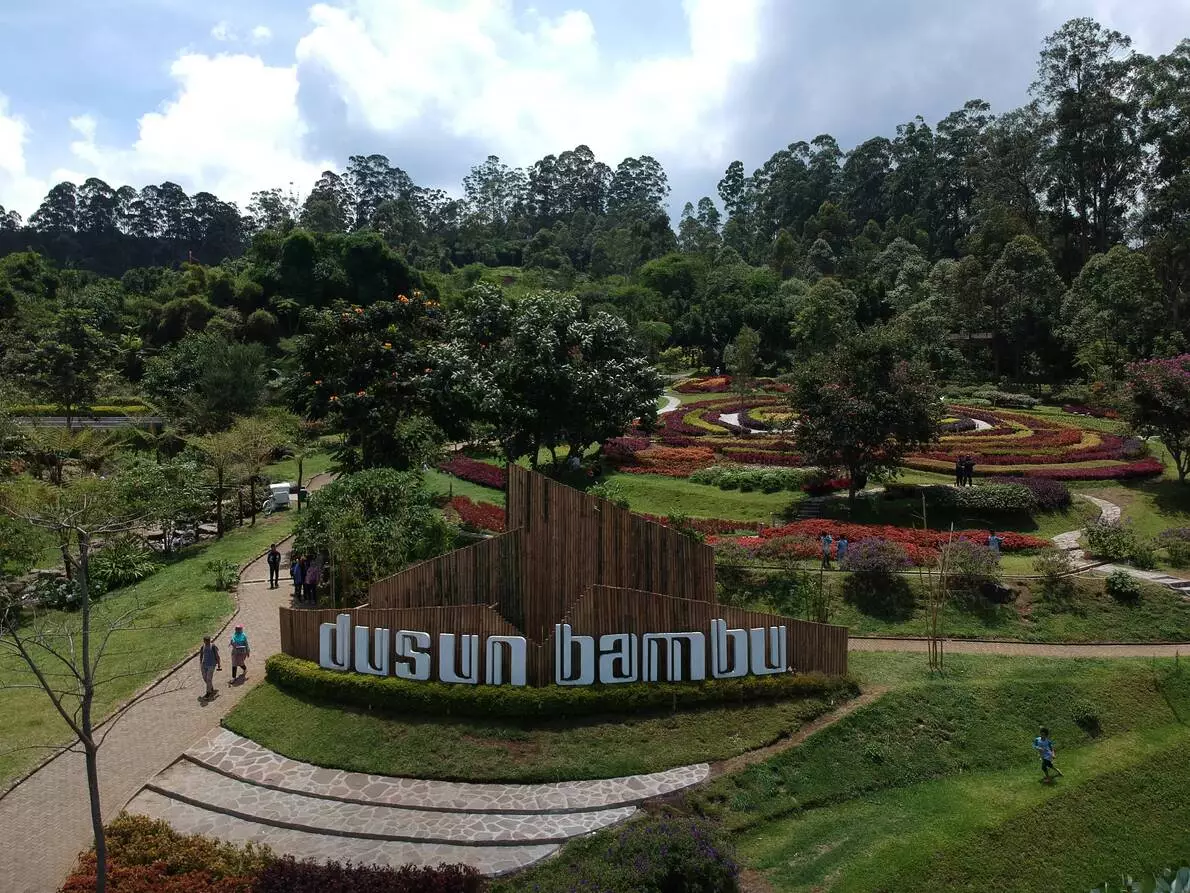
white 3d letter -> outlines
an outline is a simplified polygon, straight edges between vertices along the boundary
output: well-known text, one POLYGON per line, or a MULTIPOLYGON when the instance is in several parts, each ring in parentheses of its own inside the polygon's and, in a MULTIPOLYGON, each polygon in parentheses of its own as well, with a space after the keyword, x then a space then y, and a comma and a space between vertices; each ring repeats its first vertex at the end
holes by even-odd
POLYGON ((714 679, 743 677, 749 673, 748 650, 748 632, 743 629, 728 629, 726 621, 720 619, 711 621, 711 674, 714 679))
POLYGON ((396 635, 396 644, 395 649, 397 660, 395 675, 403 679, 418 681, 426 681, 430 680, 431 658, 428 651, 432 640, 428 633, 422 632, 399 630, 396 635))
POLYGON ((512 686, 525 686, 527 681, 527 640, 520 636, 492 636, 486 640, 486 668, 485 683, 492 685, 499 685, 504 683, 504 655, 507 654, 510 665, 509 680, 512 686))
POLYGON ((570 624, 555 624, 555 682, 559 685, 579 686, 592 684, 595 680, 595 642, 592 636, 573 636, 570 624), (580 651, 576 673, 573 650, 576 645, 580 651))
POLYGON ((690 666, 690 680, 697 681, 706 679, 705 634, 689 632, 687 633, 653 633, 644 635, 643 644, 645 671, 644 680, 650 682, 659 681, 661 662, 660 654, 663 644, 667 650, 666 659, 666 681, 675 682, 684 680, 683 654, 688 653, 690 666))
POLYGON ((600 656, 599 661, 599 679, 601 683, 608 684, 637 682, 639 677, 639 654, 638 637, 634 634, 609 634, 601 637, 599 641, 600 656))
POLYGON ((376 628, 373 634, 375 663, 370 656, 368 627, 358 626, 354 631, 355 669, 359 673, 383 676, 389 676, 391 664, 390 641, 390 630, 386 628, 376 628))
POLYGON ((480 644, 478 635, 465 634, 461 635, 443 633, 439 635, 439 681, 447 683, 478 684, 480 668, 480 644), (456 640, 460 640, 459 657, 459 665, 456 664, 456 640))
POLYGON ((787 627, 783 626, 773 626, 767 628, 768 637, 767 648, 765 638, 766 629, 756 628, 750 630, 750 662, 752 675, 770 675, 788 671, 787 627))
POLYGON ((320 646, 319 663, 322 668, 346 671, 351 669, 351 635, 352 623, 350 614, 338 614, 336 623, 324 623, 320 625, 320 646))

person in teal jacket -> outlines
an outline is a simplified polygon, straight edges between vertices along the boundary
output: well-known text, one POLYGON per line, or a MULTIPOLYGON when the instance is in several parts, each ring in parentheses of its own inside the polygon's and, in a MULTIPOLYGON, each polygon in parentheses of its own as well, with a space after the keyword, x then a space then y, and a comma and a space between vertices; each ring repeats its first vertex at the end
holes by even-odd
POLYGON ((1039 753, 1041 760, 1041 766, 1044 778, 1047 782, 1051 778, 1050 773, 1051 769, 1059 778, 1063 774, 1054 764, 1054 745, 1047 727, 1041 727, 1039 736, 1034 739, 1033 746, 1039 753))
POLYGON ((249 642, 242 625, 236 625, 235 629, 229 643, 232 659, 232 671, 231 678, 233 682, 237 677, 237 668, 242 672, 242 676, 246 676, 246 661, 250 654, 249 642))

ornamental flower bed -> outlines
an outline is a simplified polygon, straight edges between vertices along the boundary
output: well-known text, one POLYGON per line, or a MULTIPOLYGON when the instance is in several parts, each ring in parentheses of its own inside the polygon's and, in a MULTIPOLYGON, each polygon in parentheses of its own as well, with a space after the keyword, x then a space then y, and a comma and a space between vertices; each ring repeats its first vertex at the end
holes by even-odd
POLYGON ((440 470, 472 483, 501 490, 505 489, 507 481, 507 474, 504 469, 494 465, 476 460, 461 454, 457 454, 439 466, 440 470))
MULTIPOLYGON (((933 553, 946 543, 951 534, 945 531, 903 528, 886 525, 857 524, 827 519, 811 519, 793 522, 779 527, 763 528, 756 537, 741 536, 727 540, 716 538, 716 542, 728 541, 750 550, 760 549, 765 543, 777 540, 805 540, 816 544, 821 533, 828 533, 836 540, 842 535, 852 542, 875 538, 897 543, 907 549, 928 550, 933 553)), ((1045 548, 1051 545, 1048 540, 1020 533, 1000 532, 1003 552, 1045 548)), ((987 545, 988 531, 968 531, 956 531, 953 537, 987 545)))
POLYGON ((506 512, 504 508, 491 503, 477 503, 465 496, 455 496, 450 501, 449 506, 458 515, 461 522, 465 525, 480 530, 495 532, 504 532, 506 528, 506 512))
POLYGON ((714 464, 715 454, 711 448, 699 446, 685 447, 652 446, 648 449, 634 454, 631 463, 621 465, 620 470, 627 473, 652 474, 685 478, 697 470, 714 464))
POLYGON ((1090 407, 1083 405, 1062 405, 1062 411, 1069 414, 1082 415, 1098 418, 1107 419, 1116 419, 1120 418, 1120 414, 1116 410, 1110 409, 1102 409, 1090 407))
MULTIPOLYGON (((760 530, 762 526, 760 522, 705 518, 686 518, 684 523, 701 533, 711 535, 717 535, 744 530, 756 531, 760 530)), ((668 518, 660 516, 641 513, 639 517, 670 527, 668 518)))

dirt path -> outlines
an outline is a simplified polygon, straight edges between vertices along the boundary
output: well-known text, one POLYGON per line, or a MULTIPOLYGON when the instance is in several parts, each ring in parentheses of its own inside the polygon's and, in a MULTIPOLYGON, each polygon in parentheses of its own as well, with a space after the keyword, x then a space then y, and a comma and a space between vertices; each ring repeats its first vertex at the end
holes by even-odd
MULTIPOLYGON (((945 639, 945 653, 982 654, 1063 658, 1122 658, 1173 657, 1182 653, 1190 654, 1190 642, 1154 644, 1065 644, 945 639)), ((849 641, 849 650, 853 652, 927 652, 929 640, 922 638, 871 637, 851 637, 849 641)))

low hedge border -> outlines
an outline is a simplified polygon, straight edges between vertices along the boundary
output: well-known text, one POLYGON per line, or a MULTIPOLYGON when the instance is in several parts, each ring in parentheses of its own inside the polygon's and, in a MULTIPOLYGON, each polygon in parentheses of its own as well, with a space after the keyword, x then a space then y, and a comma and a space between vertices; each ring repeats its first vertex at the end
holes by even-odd
POLYGON ((456 685, 324 670, 313 662, 278 653, 266 660, 266 679, 289 693, 320 701, 387 713, 459 716, 479 718, 564 718, 595 715, 669 711, 712 705, 820 697, 857 695, 860 687, 850 678, 834 678, 816 674, 789 674, 683 683, 640 683, 578 687, 559 686, 531 687, 456 685))
MULTIPOLYGON (((149 414, 149 408, 141 404, 130 405, 100 405, 76 408, 73 418, 102 417, 119 417, 145 415, 149 414)), ((12 415, 20 417, 39 417, 46 416, 57 417, 65 415, 61 407, 53 404, 27 404, 8 407, 8 412, 12 415)))

